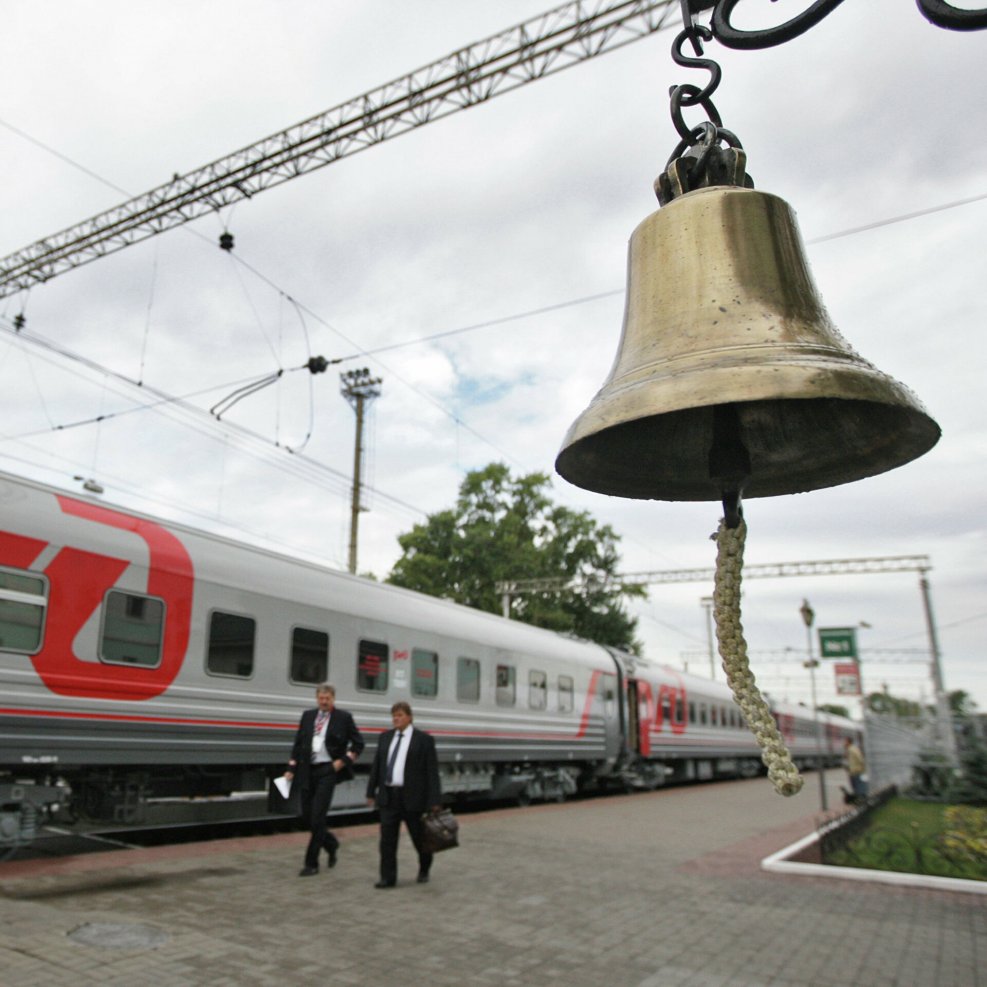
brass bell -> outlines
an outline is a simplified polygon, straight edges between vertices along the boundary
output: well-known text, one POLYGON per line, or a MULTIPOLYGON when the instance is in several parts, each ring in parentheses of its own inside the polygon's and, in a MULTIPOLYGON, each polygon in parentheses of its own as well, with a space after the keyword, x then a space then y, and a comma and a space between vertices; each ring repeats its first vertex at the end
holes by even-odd
POLYGON ((600 493, 634 498, 693 501, 722 499, 725 490, 742 490, 745 498, 795 493, 838 485, 888 471, 926 453, 939 439, 940 429, 909 390, 854 353, 831 322, 810 276, 794 214, 782 198, 752 189, 718 185, 680 195, 644 220, 631 235, 624 325, 617 357, 602 389, 570 428, 556 461, 556 470, 571 483, 600 493))

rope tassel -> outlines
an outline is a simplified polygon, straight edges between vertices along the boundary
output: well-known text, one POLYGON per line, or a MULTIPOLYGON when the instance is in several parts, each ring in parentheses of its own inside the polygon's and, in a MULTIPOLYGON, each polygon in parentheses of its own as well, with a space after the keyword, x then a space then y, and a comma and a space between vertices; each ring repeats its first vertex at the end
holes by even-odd
POLYGON ((743 520, 734 528, 727 527, 725 519, 720 522, 716 536, 717 554, 714 595, 714 613, 719 654, 733 695, 760 747, 762 760, 767 768, 769 778, 778 794, 790 796, 800 791, 804 783, 778 730, 770 710, 758 688, 747 657, 747 648, 740 617, 740 594, 746 525, 743 520))

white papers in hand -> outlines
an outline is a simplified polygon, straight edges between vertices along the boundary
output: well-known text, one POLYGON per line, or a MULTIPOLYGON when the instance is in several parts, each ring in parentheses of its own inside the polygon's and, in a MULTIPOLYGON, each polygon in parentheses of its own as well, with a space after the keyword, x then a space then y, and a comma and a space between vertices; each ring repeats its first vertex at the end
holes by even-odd
POLYGON ((284 776, 281 776, 274 779, 274 783, 278 791, 283 799, 288 799, 292 782, 284 776))

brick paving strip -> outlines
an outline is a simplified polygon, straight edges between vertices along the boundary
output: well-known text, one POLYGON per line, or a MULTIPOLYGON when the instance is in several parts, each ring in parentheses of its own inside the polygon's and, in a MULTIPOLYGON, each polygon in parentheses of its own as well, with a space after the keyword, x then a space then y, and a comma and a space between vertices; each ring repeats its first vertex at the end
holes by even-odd
POLYGON ((987 987, 987 908, 973 896, 766 874, 760 859, 813 829, 812 800, 782 800, 759 780, 462 816, 462 847, 437 857, 431 884, 415 885, 413 851, 402 843, 398 889, 376 892, 377 826, 340 827, 340 865, 304 882, 296 877, 306 836, 300 833, 0 865, 0 983, 5 987, 48 987, 53 983, 160 987, 302 985, 442 987, 796 987, 987 987), (166 938, 152 946, 128 945, 126 925, 136 934, 161 932, 166 938), (72 939, 88 924, 97 944, 72 939))

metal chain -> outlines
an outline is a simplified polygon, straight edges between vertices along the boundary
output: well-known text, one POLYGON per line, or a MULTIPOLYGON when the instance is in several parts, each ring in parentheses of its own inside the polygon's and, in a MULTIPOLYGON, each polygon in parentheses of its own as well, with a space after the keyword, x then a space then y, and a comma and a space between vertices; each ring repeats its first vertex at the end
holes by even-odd
POLYGON ((762 759, 768 770, 768 776, 779 795, 790 796, 801 790, 804 781, 793 761, 766 702, 757 687, 754 676, 750 669, 740 616, 740 593, 746 525, 742 518, 736 527, 730 528, 723 519, 720 523, 716 536, 718 550, 714 594, 714 610, 718 648, 727 680, 735 699, 759 745, 762 759))
POLYGON ((709 28, 697 23, 687 9, 688 0, 683 0, 684 29, 677 35, 672 45, 672 56, 675 63, 685 68, 703 69, 711 74, 704 87, 688 83, 672 87, 670 91, 671 117, 680 140, 655 183, 655 191, 662 205, 687 192, 713 185, 734 185, 751 188, 753 184, 746 172, 746 156, 736 135, 723 127, 721 117, 711 98, 721 81, 721 68, 714 60, 704 57, 703 42, 712 40, 713 34, 709 28), (700 105, 708 119, 692 127, 684 120, 683 109, 700 105), (695 54, 687 55, 682 50, 686 42, 690 43, 695 54))
MULTIPOLYGON (((721 82, 721 68, 715 61, 704 56, 703 43, 715 40, 729 48, 753 50, 779 45, 800 36, 818 24, 845 0, 816 0, 800 13, 773 27, 745 31, 734 27, 730 19, 741 0, 680 0, 683 28, 672 43, 672 58, 678 66, 708 71, 711 75, 704 87, 686 83, 670 88, 671 116, 680 140, 655 184, 655 191, 662 205, 687 192, 714 185, 732 185, 753 188, 753 184, 746 172, 746 157, 740 142, 733 133, 723 128, 721 117, 711 98, 721 82), (701 106, 708 118, 696 126, 690 126, 684 119, 683 108, 701 106), (698 23, 698 16, 709 13, 710 27, 698 23), (689 42, 695 54, 687 56, 682 49, 689 42)), ((956 31, 969 31, 987 28, 987 9, 961 9, 946 0, 915 0, 922 14, 935 25, 956 31)))

